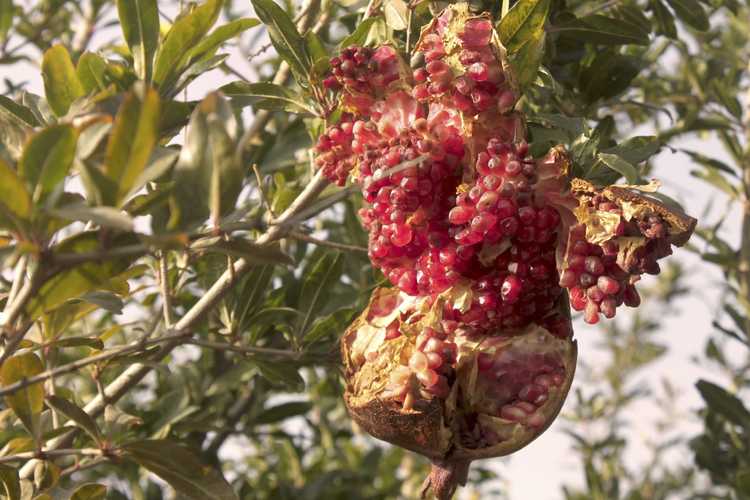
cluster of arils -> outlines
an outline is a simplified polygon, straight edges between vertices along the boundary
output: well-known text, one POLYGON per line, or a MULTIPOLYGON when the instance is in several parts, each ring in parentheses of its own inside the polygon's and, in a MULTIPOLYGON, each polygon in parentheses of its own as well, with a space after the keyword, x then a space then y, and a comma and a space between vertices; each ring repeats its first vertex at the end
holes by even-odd
POLYGON ((471 16, 465 3, 449 7, 421 32, 411 70, 393 47, 349 47, 331 61, 331 74, 323 84, 336 95, 343 113, 320 137, 316 146, 317 165, 330 180, 342 186, 350 178, 361 187, 365 203, 359 214, 369 237, 369 258, 396 288, 375 290, 368 309, 348 329, 342 340, 347 382, 346 399, 352 416, 372 435, 429 456, 438 464, 429 483, 441 499, 462 478, 466 464, 473 459, 508 454, 526 445, 553 421, 565 398, 575 370, 576 351, 568 306, 585 311, 586 322, 597 322, 600 314, 611 318, 620 304, 637 305, 634 283, 643 272, 659 272, 656 260, 671 252, 671 244, 683 244, 692 229, 689 218, 672 215, 665 207, 627 188, 598 189, 580 180, 569 181, 569 160, 560 146, 541 158, 530 157, 523 116, 512 111, 517 95, 501 62, 503 52, 488 16, 471 16))
MULTIPOLYGON (((600 313, 609 319, 615 316, 616 308, 623 304, 632 307, 640 305, 640 297, 635 287, 642 274, 658 274, 660 270, 658 260, 672 253, 672 246, 686 243, 695 226, 695 220, 665 206, 658 201, 627 187, 612 186, 601 190, 582 180, 576 178, 572 183, 572 194, 579 200, 575 213, 579 223, 570 228, 560 285, 569 289, 571 307, 578 311, 584 311, 584 321, 593 324, 598 323, 600 313)), ((652 190, 650 185, 639 189, 652 190)))

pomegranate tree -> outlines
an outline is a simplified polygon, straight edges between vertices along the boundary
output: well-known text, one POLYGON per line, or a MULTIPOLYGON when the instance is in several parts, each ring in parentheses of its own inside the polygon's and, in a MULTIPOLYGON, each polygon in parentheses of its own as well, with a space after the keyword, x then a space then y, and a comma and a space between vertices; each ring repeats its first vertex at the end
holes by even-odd
POLYGON ((640 299, 634 286, 643 273, 658 274, 658 260, 671 253, 671 246, 685 244, 696 221, 652 198, 652 186, 598 186, 570 176, 570 160, 561 145, 540 158, 531 157, 523 115, 513 110, 520 93, 504 61, 504 52, 488 15, 471 15, 464 4, 449 7, 424 29, 410 59, 418 66, 410 69, 394 47, 348 47, 331 60, 331 73, 323 83, 338 98, 343 112, 316 142, 317 165, 331 181, 343 186, 349 179, 360 186, 366 205, 359 213, 369 236, 369 258, 394 287, 375 290, 368 307, 342 337, 346 384, 345 400, 353 418, 370 434, 431 458, 434 467, 423 489, 446 499, 465 481, 469 463, 474 459, 507 455, 525 446, 551 424, 562 406, 573 379, 577 354, 569 310, 584 311, 584 320, 592 324, 614 316, 619 305, 638 306, 640 299))

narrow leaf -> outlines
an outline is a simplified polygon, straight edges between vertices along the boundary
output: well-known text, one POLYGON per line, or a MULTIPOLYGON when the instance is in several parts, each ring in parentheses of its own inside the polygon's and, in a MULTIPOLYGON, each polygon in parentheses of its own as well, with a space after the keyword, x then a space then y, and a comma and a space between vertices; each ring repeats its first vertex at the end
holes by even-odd
POLYGON ((42 74, 47 101, 56 115, 61 116, 65 115, 73 101, 86 94, 79 80, 67 49, 62 45, 56 45, 45 51, 42 61, 42 74))
POLYGON ((158 140, 158 132, 160 113, 160 103, 158 94, 152 89, 139 88, 127 94, 116 116, 114 126, 107 147, 105 173, 116 187, 116 193, 104 193, 106 203, 110 205, 120 205, 144 169, 158 140))
POLYGON ((669 9, 665 6, 661 0, 651 0, 650 5, 656 22, 658 27, 658 31, 665 36, 672 39, 677 39, 677 31, 673 16, 669 9))
POLYGON ((14 12, 15 8, 12 0, 0 0, 0 40, 4 40, 6 36, 12 25, 14 12))
POLYGON ((157 48, 159 39, 159 16, 157 4, 157 0, 117 0, 118 15, 125 39, 133 58, 136 73, 141 80, 149 80, 151 74, 154 54, 157 48))
POLYGON ((108 79, 107 74, 108 69, 106 61, 99 55, 90 52, 86 52, 79 58, 76 70, 77 76, 86 94, 90 94, 96 92, 104 90, 107 86, 108 79))
POLYGON ((121 448, 124 453, 125 457, 129 458, 170 484, 179 494, 191 499, 198 500, 210 499, 215 500, 237 500, 237 496, 229 485, 219 472, 201 463, 195 454, 187 448, 168 440, 143 440, 124 444, 121 448))
POLYGON ((80 221, 85 222, 92 222, 100 226, 112 228, 127 232, 133 231, 134 223, 131 217, 116 208, 106 206, 92 207, 85 205, 68 205, 66 206, 48 210, 50 214, 63 219, 80 221))
POLYGON ((218 17, 224 0, 208 0, 207 2, 197 7, 193 11, 176 21, 167 34, 157 52, 155 60, 153 82, 159 86, 162 93, 168 93, 170 82, 176 80, 175 75, 182 71, 186 65, 189 52, 194 47, 202 40, 216 21, 218 17))
POLYGON ((298 308, 304 315, 298 327, 298 331, 300 335, 304 335, 312 321, 314 316, 320 308, 322 300, 327 297, 333 284, 339 279, 342 264, 341 259, 341 254, 337 252, 326 252, 313 264, 311 270, 306 273, 300 295, 298 308))
POLYGON ((710 409, 721 415, 734 424, 750 429, 750 413, 741 400, 721 387, 705 380, 700 380, 695 384, 702 397, 710 409))
MULTIPOLYGON (((4 397, 5 402, 19 418, 33 436, 38 436, 38 418, 43 409, 44 401, 44 390, 43 385, 40 381, 4 397)), ((0 381, 4 387, 43 372, 44 368, 42 362, 36 354, 29 353, 14 356, 6 360, 0 368, 0 381)))
POLYGON ((599 153, 596 158, 608 167, 624 176, 628 184, 638 184, 640 176, 636 167, 617 155, 604 153, 599 153))
POLYGON ((520 50, 529 43, 538 42, 541 38, 550 5, 550 0, 519 0, 500 21, 498 29, 501 41, 506 50, 511 54, 520 50))
POLYGON ((709 20, 704 9, 697 0, 667 0, 670 5, 673 9, 678 18, 690 26, 699 31, 707 31, 710 26, 709 20))
POLYGON ((194 250, 200 250, 219 253, 245 259, 254 264, 278 264, 291 265, 295 262, 281 250, 280 246, 276 244, 268 245, 259 245, 249 240, 234 239, 232 240, 226 240, 218 238, 214 241, 197 240, 190 248, 194 250))
POLYGON ((4 465, 0 465, 0 496, 4 496, 7 500, 21 500, 21 488, 18 473, 18 469, 4 465))
POLYGON ((312 404, 308 402, 299 401, 297 402, 289 402, 280 404, 266 409, 253 419, 253 424, 258 425, 262 425, 273 424, 291 417, 301 415, 307 413, 312 408, 312 404))
POLYGON ((64 180, 73 162, 78 135, 78 131, 70 125, 55 125, 46 128, 34 135, 26 145, 19 163, 19 174, 26 182, 35 200, 40 200, 64 180))
POLYGON ((230 22, 217 28, 190 50, 188 54, 188 60, 193 61, 213 55, 222 44, 243 32, 260 24, 259 20, 252 18, 242 18, 230 22))
POLYGON ((311 62, 309 55, 307 54, 305 42, 288 14, 272 0, 251 0, 256 13, 260 19, 267 27, 272 42, 277 52, 290 66, 296 74, 303 77, 299 83, 305 85, 311 62))
POLYGON ((65 399, 55 395, 49 395, 46 400, 48 406, 62 414, 66 417, 74 422, 87 433, 88 433, 95 442, 100 443, 102 438, 101 432, 92 417, 76 405, 65 399))
MULTIPOLYGON (((21 219, 28 219, 31 213, 32 207, 31 198, 26 187, 14 169, 0 158, 0 204, 9 212, 21 219)), ((2 213, 0 210, 0 218, 2 213)))
POLYGON ((106 499, 107 489, 105 485, 93 483, 89 483, 77 487, 71 496, 69 500, 102 500, 106 499))
POLYGON ((238 81, 223 86, 220 90, 229 97, 234 105, 242 107, 250 105, 253 105, 260 109, 265 109, 274 111, 283 110, 295 113, 307 113, 316 115, 317 113, 309 104, 301 100, 299 93, 295 93, 284 87, 270 83, 249 83, 238 81))
POLYGON ((647 45, 649 41, 648 33, 639 27, 634 27, 630 22, 600 15, 591 15, 569 21, 554 27, 554 30, 576 39, 602 45, 615 45, 630 44, 647 45))

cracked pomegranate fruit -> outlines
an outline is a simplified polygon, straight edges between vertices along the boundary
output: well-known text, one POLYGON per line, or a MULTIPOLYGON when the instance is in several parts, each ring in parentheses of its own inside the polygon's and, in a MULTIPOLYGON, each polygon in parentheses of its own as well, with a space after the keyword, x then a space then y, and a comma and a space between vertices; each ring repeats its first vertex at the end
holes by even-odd
POLYGON ((345 401, 354 420, 371 435, 429 457, 434 465, 423 489, 441 499, 451 497, 458 484, 464 484, 471 460, 506 455, 527 445, 551 424, 562 407, 574 375, 577 353, 569 310, 581 311, 588 324, 614 316, 619 305, 637 306, 640 300, 634 285, 643 273, 659 273, 657 260, 671 253, 671 246, 685 244, 696 221, 660 203, 648 192, 652 186, 611 186, 601 189, 581 179, 571 179, 568 156, 560 145, 540 159, 530 156, 524 117, 513 110, 518 95, 488 15, 471 15, 464 3, 450 6, 422 31, 410 69, 394 47, 348 47, 331 60, 331 73, 323 83, 337 98, 342 112, 320 137, 315 148, 317 165, 328 179, 341 186, 351 179, 360 186, 366 204, 359 214, 369 237, 369 258, 394 287, 375 289, 367 309, 346 331, 341 341, 346 383, 345 401))

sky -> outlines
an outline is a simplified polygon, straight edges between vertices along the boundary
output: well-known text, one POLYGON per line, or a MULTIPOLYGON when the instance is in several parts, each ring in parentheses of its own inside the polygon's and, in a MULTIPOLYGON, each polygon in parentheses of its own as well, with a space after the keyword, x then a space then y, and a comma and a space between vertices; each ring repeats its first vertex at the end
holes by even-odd
MULTIPOLYGON (((694 383, 700 378, 721 382, 716 371, 696 363, 695 358, 701 358, 705 343, 712 331, 711 322, 716 317, 723 277, 716 268, 705 263, 694 253, 679 248, 672 258, 680 262, 687 271, 686 281, 691 292, 675 301, 676 313, 667 316, 655 340, 669 347, 666 357, 639 373, 636 383, 660 388, 660 380, 666 376, 679 393, 678 406, 686 418, 678 420, 673 432, 684 435, 694 435, 701 429, 700 422, 691 414, 702 404, 694 383)), ((579 457, 572 449, 572 439, 561 431, 567 425, 559 417, 549 430, 526 448, 506 459, 495 459, 482 465, 494 467, 506 480, 504 484, 512 500, 541 500, 562 498, 561 484, 580 485, 584 479, 579 457)), ((716 193, 689 173, 694 166, 685 154, 664 149, 655 159, 655 176, 662 181, 664 193, 682 202, 688 213, 696 217, 702 215, 716 193)), ((647 459, 645 443, 656 437, 652 423, 661 413, 651 397, 647 402, 632 406, 623 417, 636 423, 632 428, 631 445, 625 456, 628 464, 638 465, 647 459)), ((602 332, 599 326, 589 326, 578 317, 574 325, 579 345, 579 356, 594 366, 608 362, 601 346, 602 332)), ((37 68, 26 63, 11 66, 0 66, 0 78, 23 79, 28 81, 28 91, 43 95, 43 87, 37 68)), ((216 70, 201 77, 188 88, 188 99, 201 99, 206 93, 237 78, 216 70)), ((717 140, 693 138, 673 145, 699 151, 722 158, 723 152, 717 140)), ((740 214, 735 210, 727 219, 723 237, 735 245, 739 239, 740 214)), ((243 74, 253 77, 253 72, 237 49, 230 49, 229 63, 243 74)), ((94 39, 93 46, 118 36, 119 32, 110 30, 94 39)), ((590 389, 579 375, 574 382, 571 394, 579 387, 590 389)), ((178 1, 161 3, 169 13, 174 12, 178 1)), ((683 451, 677 460, 690 461, 691 456, 683 451)), ((715 212, 703 220, 715 221, 715 212)), ((244 40, 251 39, 256 27, 244 40)), ((648 134, 644 129, 633 135, 648 134)), ((618 318, 626 315, 618 309, 618 318)), ((653 278, 644 279, 646 286, 653 278)), ((569 400, 563 412, 572 404, 569 400)))

